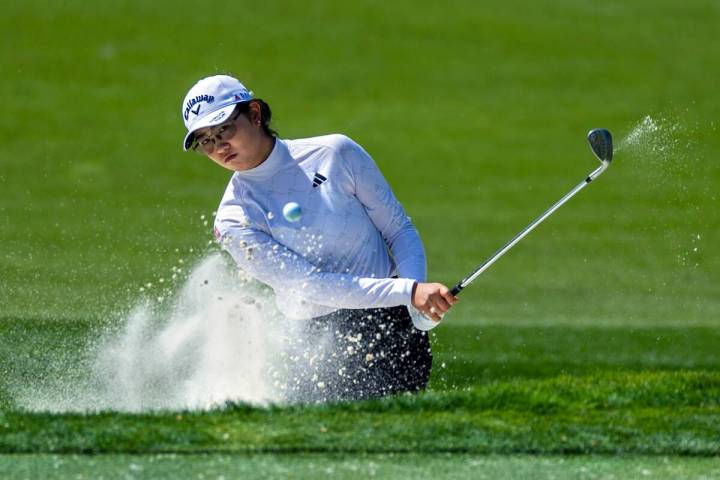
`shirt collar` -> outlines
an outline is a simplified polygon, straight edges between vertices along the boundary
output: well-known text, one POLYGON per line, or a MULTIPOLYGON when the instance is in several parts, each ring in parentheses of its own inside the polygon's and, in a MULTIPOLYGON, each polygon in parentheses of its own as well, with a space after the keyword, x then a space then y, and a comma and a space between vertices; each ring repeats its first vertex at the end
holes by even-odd
POLYGON ((285 142, 276 137, 274 146, 270 154, 264 162, 253 168, 248 170, 237 171, 236 175, 242 179, 263 180, 271 177, 281 169, 291 163, 292 158, 285 142))

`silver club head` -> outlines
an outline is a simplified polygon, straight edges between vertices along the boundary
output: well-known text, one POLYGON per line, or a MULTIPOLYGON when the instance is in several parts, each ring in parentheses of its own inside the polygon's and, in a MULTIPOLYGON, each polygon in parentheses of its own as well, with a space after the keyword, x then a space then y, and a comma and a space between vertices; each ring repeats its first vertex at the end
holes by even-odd
POLYGON ((612 135, 607 129, 600 128, 594 129, 589 132, 587 138, 593 152, 598 159, 604 164, 608 164, 612 161, 613 155, 612 135))

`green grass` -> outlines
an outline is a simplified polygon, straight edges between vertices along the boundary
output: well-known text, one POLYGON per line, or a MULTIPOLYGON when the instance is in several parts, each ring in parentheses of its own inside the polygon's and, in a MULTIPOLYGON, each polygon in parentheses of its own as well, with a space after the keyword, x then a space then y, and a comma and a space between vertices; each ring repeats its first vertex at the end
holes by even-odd
POLYGON ((0 414, 0 452, 109 453, 193 453, 264 452, 287 453, 307 452, 382 453, 394 452, 519 453, 551 454, 564 453, 609 453, 715 455, 720 451, 720 375, 708 371, 646 374, 598 374, 585 377, 562 376, 544 380, 523 380, 500 382, 453 392, 434 392, 366 402, 273 408, 259 408, 230 404, 219 410, 204 412, 163 412, 140 414, 97 413, 93 414, 51 414, 10 411, 0 414))
POLYGON ((619 456, 563 457, 448 455, 383 454, 354 456, 309 454, 298 456, 268 455, 160 455, 111 455, 83 456, 37 455, 0 456, 0 473, 18 480, 50 477, 78 480, 99 478, 97 472, 103 472, 104 478, 204 479, 239 478, 268 479, 316 479, 330 476, 338 480, 364 478, 389 479, 406 478, 444 480, 469 478, 495 480, 525 478, 556 480, 581 478, 591 480, 624 478, 628 480, 646 478, 675 480, 679 478, 720 479, 720 464, 717 459, 677 457, 619 456))
MULTIPOLYGON (((720 331, 712 327, 669 328, 665 327, 650 328, 535 326, 466 326, 449 323, 431 334, 434 347, 434 367, 430 388, 437 391, 459 389, 500 380, 552 378, 561 375, 586 375, 602 372, 714 371, 720 368, 720 331)), ((31 319, 20 320, 0 319, 0 337, 9 348, 0 350, 0 364, 3 381, 0 385, 0 406, 15 408, 13 396, 25 385, 45 386, 52 389, 52 381, 65 380, 68 385, 79 384, 86 372, 87 355, 104 332, 91 322, 31 319)))
POLYGON ((0 456, 0 476, 48 476, 61 470, 69 476, 138 476, 132 464, 155 477, 264 470, 267 478, 314 478, 330 469, 339 478, 358 476, 438 478, 645 478, 718 477, 717 458, 554 456, 479 456, 491 453, 608 453, 718 456, 720 335, 720 222, 716 189, 720 181, 717 92, 720 7, 712 1, 497 1, 300 3, 287 1, 201 6, 194 2, 55 2, 35 0, 6 5, 0 18, 3 104, 0 128, 0 453, 33 452, 0 456), (201 75, 234 72, 273 107, 277 128, 287 139, 340 131, 359 141, 374 156, 424 238, 432 280, 455 283, 585 176, 596 165, 583 137, 591 127, 608 127, 620 141, 648 114, 661 126, 635 146, 622 145, 610 170, 547 221, 476 282, 434 335, 436 357, 430 391, 419 396, 350 405, 257 409, 239 405, 206 413, 105 414, 83 415, 31 413, 18 408, 16 393, 64 379, 82 379, 86 351, 107 330, 117 329, 140 299, 139 288, 151 281, 150 294, 167 294, 182 286, 182 278, 159 285, 182 260, 184 269, 206 255, 212 237, 206 221, 218 203, 229 175, 195 155, 182 154, 179 106, 184 93, 201 75), (183 452, 183 456, 130 456, 119 453, 183 452), (51 455, 47 452, 106 452, 97 456, 51 455), (318 453, 249 455, 250 451, 318 453))
POLYGON ((275 479, 285 478, 312 479, 331 476, 338 479, 383 478, 393 479, 410 476, 417 479, 461 479, 470 478, 494 480, 524 478, 556 480, 581 478, 590 480, 619 478, 628 479, 648 478, 661 479, 720 479, 720 465, 716 459, 672 457, 559 457, 448 455, 393 455, 333 456, 310 454, 298 456, 266 455, 161 455, 108 455, 88 456, 28 455, 16 456, 0 455, 0 473, 18 480, 48 477, 80 479, 91 478, 134 478, 143 477, 160 479, 191 478, 203 479, 240 478, 275 479), (104 472, 104 477, 98 477, 96 472, 104 472), (189 468, 196 469, 194 474, 189 472, 189 468))

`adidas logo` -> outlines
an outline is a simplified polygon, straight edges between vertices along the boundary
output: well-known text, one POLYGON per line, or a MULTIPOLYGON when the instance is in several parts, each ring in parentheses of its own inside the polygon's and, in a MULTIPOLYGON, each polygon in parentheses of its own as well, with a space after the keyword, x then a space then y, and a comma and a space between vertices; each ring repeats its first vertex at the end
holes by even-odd
POLYGON ((315 173, 313 181, 313 188, 315 188, 319 186, 326 181, 327 181, 327 178, 319 173, 315 173))

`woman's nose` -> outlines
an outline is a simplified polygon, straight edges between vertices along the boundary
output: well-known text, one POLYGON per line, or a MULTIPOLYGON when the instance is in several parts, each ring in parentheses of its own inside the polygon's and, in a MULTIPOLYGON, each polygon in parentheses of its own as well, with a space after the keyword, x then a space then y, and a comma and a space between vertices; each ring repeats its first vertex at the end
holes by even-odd
POLYGON ((219 139, 221 138, 216 138, 216 150, 218 151, 222 151, 226 150, 229 146, 229 142, 221 140, 219 139))

